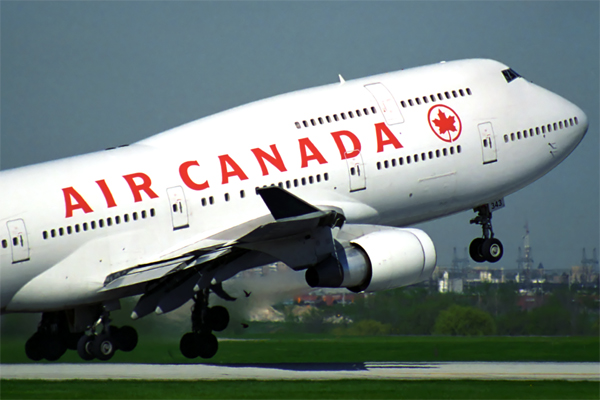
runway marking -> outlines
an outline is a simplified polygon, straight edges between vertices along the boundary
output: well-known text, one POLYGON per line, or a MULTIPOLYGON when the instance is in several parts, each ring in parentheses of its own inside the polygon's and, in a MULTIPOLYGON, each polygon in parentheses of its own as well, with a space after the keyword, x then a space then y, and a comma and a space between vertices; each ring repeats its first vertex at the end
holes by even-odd
POLYGON ((467 379, 486 380, 559 380, 582 381, 600 381, 600 363, 481 362, 454 362, 416 363, 369 362, 365 363, 315 363, 214 365, 208 364, 116 364, 94 363, 68 364, 0 364, 0 379, 80 380, 105 380, 109 379, 132 380, 314 380, 369 379, 416 380, 448 379, 461 380, 467 379))

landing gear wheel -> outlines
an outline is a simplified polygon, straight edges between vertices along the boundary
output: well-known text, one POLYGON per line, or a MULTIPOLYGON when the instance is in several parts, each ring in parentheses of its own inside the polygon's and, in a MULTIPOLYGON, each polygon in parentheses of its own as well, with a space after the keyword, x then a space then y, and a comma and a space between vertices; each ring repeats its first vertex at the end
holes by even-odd
POLYGON ((83 360, 88 361, 93 360, 95 357, 92 352, 91 345, 94 338, 93 336, 88 336, 84 334, 80 338, 78 342, 77 349, 78 354, 83 360))
POLYGON ((187 332, 189 333, 184 334, 180 341, 180 350, 183 355, 187 358, 191 359, 195 358, 199 356, 198 339, 198 334, 191 332, 187 332))
POLYGON ((39 332, 36 332, 28 339, 25 345, 25 351, 28 358, 33 361, 39 361, 44 358, 44 354, 43 341, 39 332))
POLYGON ((138 340, 138 336, 137 332, 133 327, 129 326, 123 326, 115 332, 113 327, 113 332, 115 340, 118 345, 119 349, 125 352, 129 352, 133 350, 137 346, 138 340))
POLYGON ((105 333, 101 333, 94 338, 91 344, 91 351, 99 360, 106 361, 110 359, 114 354, 116 350, 116 346, 113 337, 105 333))
POLYGON ((222 306, 215 306, 208 309, 207 319, 207 323, 211 330, 219 332, 224 330, 228 325, 230 319, 229 314, 226 308, 222 306))
POLYGON ((49 334, 44 337, 43 341, 44 351, 45 358, 49 361, 56 361, 67 351, 67 347, 62 338, 55 334, 49 334))
POLYGON ((484 243, 485 239, 481 238, 475 238, 471 243, 469 247, 469 253, 471 258, 476 262, 480 263, 485 261, 485 258, 481 252, 483 243, 484 243))
POLYGON ((481 253, 485 260, 491 263, 495 263, 499 261, 503 254, 503 247, 499 239, 494 238, 490 238, 485 240, 482 244, 481 249, 481 253))
POLYGON ((199 352, 199 356, 202 358, 207 359, 214 357, 218 350, 218 341, 216 337, 212 334, 199 334, 198 337, 198 344, 197 344, 199 352))

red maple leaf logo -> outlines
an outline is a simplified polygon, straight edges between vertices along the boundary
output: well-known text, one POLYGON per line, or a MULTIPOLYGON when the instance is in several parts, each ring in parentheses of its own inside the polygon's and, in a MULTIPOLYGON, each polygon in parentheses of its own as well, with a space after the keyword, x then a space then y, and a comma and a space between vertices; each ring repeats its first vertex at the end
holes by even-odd
POLYGON ((438 113, 438 119, 431 120, 438 128, 441 135, 448 132, 456 132, 455 123, 455 117, 453 116, 447 117, 439 108, 438 113))

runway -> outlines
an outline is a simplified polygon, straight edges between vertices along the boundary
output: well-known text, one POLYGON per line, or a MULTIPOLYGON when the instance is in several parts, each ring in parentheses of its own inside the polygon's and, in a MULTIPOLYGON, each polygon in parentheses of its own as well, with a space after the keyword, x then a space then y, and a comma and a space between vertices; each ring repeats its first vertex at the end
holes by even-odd
POLYGON ((188 381, 207 380, 320 380, 365 379, 420 380, 459 380, 466 379, 489 380, 558 380, 581 381, 600 381, 600 363, 514 362, 425 362, 419 363, 368 362, 360 363, 246 364, 224 365, 198 364, 109 364, 101 363, 79 364, 0 364, 0 379, 11 379, 70 380, 74 379, 109 380, 184 380, 188 381))

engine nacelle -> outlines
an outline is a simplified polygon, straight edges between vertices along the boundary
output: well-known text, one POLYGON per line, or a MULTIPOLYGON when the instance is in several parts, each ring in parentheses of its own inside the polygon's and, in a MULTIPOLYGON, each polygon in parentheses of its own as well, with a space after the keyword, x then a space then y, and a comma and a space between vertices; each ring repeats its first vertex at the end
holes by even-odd
POLYGON ((312 287, 345 287, 352 291, 358 292, 363 291, 371 292, 396 288, 409 285, 428 279, 435 268, 436 262, 436 252, 431 238, 423 231, 416 229, 402 229, 398 228, 373 232, 350 241, 351 246, 338 249, 336 258, 332 257, 308 269, 305 276, 308 284, 312 287))

